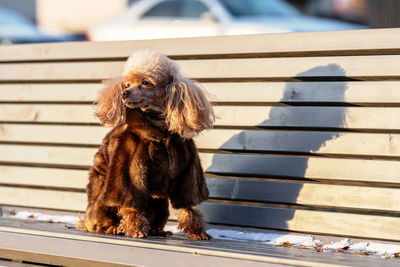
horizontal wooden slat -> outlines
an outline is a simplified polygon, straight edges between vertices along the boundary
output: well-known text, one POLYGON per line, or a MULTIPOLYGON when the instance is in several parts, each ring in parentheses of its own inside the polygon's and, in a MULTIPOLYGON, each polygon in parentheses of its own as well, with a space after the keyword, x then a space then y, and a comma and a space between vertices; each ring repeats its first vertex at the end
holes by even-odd
POLYGON ((381 81, 379 82, 335 82, 288 82, 284 83, 280 82, 237 82, 215 83, 202 83, 203 87, 210 93, 215 96, 216 101, 223 103, 226 102, 241 102, 252 103, 256 102, 277 103, 281 102, 288 103, 299 103, 303 102, 312 103, 360 103, 364 104, 385 103, 400 103, 400 82, 381 81))
MULTIPOLYGON (((215 203, 204 203, 200 206, 204 212, 208 222, 229 224, 285 230, 289 230, 321 234, 319 233, 338 235, 374 238, 381 239, 400 240, 400 237, 397 230, 400 225, 400 219, 396 217, 379 216, 329 212, 290 209, 215 203)), ((84 211, 86 207, 86 193, 63 192, 34 189, 29 189, 6 187, 0 187, 0 203, 4 205, 13 205, 79 211, 84 211)))
POLYGON ((367 108, 357 107, 350 107, 346 108, 342 107, 255 107, 233 106, 214 107, 218 118, 215 125, 234 126, 250 126, 273 127, 308 127, 339 128, 362 129, 396 130, 400 129, 400 108, 385 108, 371 107, 367 108))
POLYGON ((0 165, 0 183, 4 184, 37 186, 66 188, 85 189, 86 185, 88 182, 88 171, 84 170, 63 169, 45 168, 32 167, 12 166, 0 165))
POLYGON ((391 217, 343 213, 303 210, 286 209, 282 208, 262 207, 239 205, 233 205, 217 203, 202 203, 202 209, 208 222, 219 223, 275 229, 284 230, 288 230, 318 234, 329 234, 343 236, 392 240, 400 241, 400 235, 398 230, 400 226, 400 217, 391 217))
MULTIPOLYGON (((221 130, 215 129, 204 132, 195 138, 198 148, 203 149, 217 149, 233 151, 255 151, 267 153, 307 153, 341 156, 360 156, 377 157, 381 156, 392 157, 400 157, 400 134, 382 134, 334 132, 279 131, 259 130, 221 130)), ((4 124, 0 126, 0 141, 7 142, 28 142, 62 144, 71 144, 100 145, 102 139, 111 128, 98 126, 78 126, 56 125, 14 124, 4 124)))
POLYGON ((99 83, 68 83, 64 84, 60 83, 61 84, 0 84, 0 101, 38 101, 42 102, 46 101, 50 102, 55 101, 72 101, 70 102, 88 101, 93 102, 98 92, 103 86, 99 83))
POLYGON ((223 154, 201 153, 202 165, 207 172, 222 175, 234 175, 271 177, 291 177, 295 178, 302 177, 314 180, 333 180, 396 183, 400 183, 400 162, 396 161, 376 160, 335 159, 327 158, 298 156, 300 157, 278 156, 244 155, 238 154, 223 154))
POLYGON ((4 187, 0 186, 0 204, 4 205, 8 205, 25 206, 37 208, 46 208, 64 210, 85 211, 86 207, 86 193, 56 191, 37 189, 16 188, 10 187, 4 187))
MULTIPOLYGON (((394 211, 400 211, 400 189, 396 188, 383 188, 354 186, 334 185, 294 182, 285 182, 241 179, 219 178, 207 177, 207 183, 211 198, 218 198, 243 201, 255 201, 280 203, 306 205, 326 207, 337 207, 369 210, 394 211)), ((7 166, 0 166, 0 183, 10 185, 23 185, 68 188, 72 188, 84 190, 88 181, 88 171, 60 169, 27 167, 7 166)))
POLYGON ((0 161, 11 162, 21 162, 30 163, 51 164, 76 165, 80 166, 83 165, 88 166, 92 165, 92 161, 95 153, 97 152, 97 148, 86 148, 66 147, 34 146, 12 145, 6 145, 2 144, 0 147, 0 151, 3 151, 0 154, 0 161))
MULTIPOLYGON (((338 103, 375 104, 400 103, 400 82, 381 81, 379 82, 289 82, 285 83, 279 82, 250 82, 202 83, 202 86, 213 96, 212 101, 223 103, 229 102, 248 103, 278 103, 282 102, 287 103, 338 103)), ((101 83, 70 83, 64 84, 60 83, 48 84, 0 84, 0 101, 6 102, 7 101, 49 101, 70 101, 77 102, 81 101, 92 102, 96 96, 96 92, 102 88, 101 83)))
POLYGON ((219 198, 232 200, 253 201, 259 201, 290 204, 307 205, 323 207, 332 207, 374 210, 400 212, 400 188, 375 188, 359 186, 329 185, 309 183, 269 181, 241 179, 213 178, 208 178, 207 183, 211 198, 219 198))
POLYGON ((13 142, 30 142, 47 143, 70 144, 100 145, 104 136, 113 128, 98 126, 83 126, 61 125, 46 125, 24 124, 0 124, 0 141, 13 142))
MULTIPOLYGON (((215 106, 214 109, 218 117, 215 123, 218 126, 227 126, 246 127, 250 126, 271 127, 307 127, 328 128, 341 129, 339 128, 361 129, 384 130, 400 130, 400 108, 364 107, 285 107, 237 106, 215 106)), ((73 105, 61 104, 57 105, 35 104, 0 104, 0 121, 37 122, 99 123, 94 116, 94 108, 90 105, 83 105, 79 104, 73 105)))
POLYGON ((80 104, 74 105, 56 104, 58 105, 36 105, 28 104, 24 105, 20 104, 5 104, 0 106, 1 111, 0 116, 0 120, 3 121, 37 122, 52 122, 61 123, 65 122, 78 123, 100 123, 94 116, 94 110, 93 106, 80 104))
POLYGON ((332 32, 276 34, 233 36, 173 39, 113 42, 86 42, 47 44, 35 44, 12 46, 3 46, 0 50, 0 61, 46 60, 61 59, 98 58, 106 58, 127 57, 134 51, 146 48, 161 50, 169 55, 183 56, 188 55, 210 55, 219 54, 228 55, 232 54, 283 53, 298 53, 311 52, 315 55, 316 51, 365 50, 390 49, 398 48, 400 44, 399 29, 369 30, 347 31, 332 32))
MULTIPOLYGON (((235 59, 195 60, 184 60, 178 61, 183 73, 190 78, 197 79, 220 78, 271 78, 312 77, 363 77, 390 76, 400 76, 400 72, 396 67, 400 62, 400 56, 396 55, 384 56, 352 56, 338 57, 288 58, 269 58, 235 59)), ((117 61, 115 62, 74 62, 52 63, 28 63, 24 64, 18 63, 0 64, 0 81, 61 80, 97 80, 121 76, 123 71, 124 61, 117 61)))
POLYGON ((337 156, 342 155, 381 156, 397 157, 400 156, 400 134, 382 134, 335 132, 317 132, 295 131, 242 130, 215 130, 217 129, 201 133, 195 140, 198 147, 204 149, 217 149, 233 151, 249 151, 281 153, 309 153, 333 155, 337 156))
MULTIPOLYGON (((232 154, 222 154, 200 153, 201 160, 204 168, 207 172, 219 174, 231 174, 249 176, 263 176, 267 177, 271 176, 292 177, 304 177, 310 179, 321 179, 396 183, 400 182, 400 161, 374 160, 337 159, 314 157, 276 156, 232 154)), ((12 145, 0 144, 0 161, 6 162, 50 164, 65 165, 90 166, 94 155, 97 149, 93 148, 82 148, 47 146, 34 146, 12 145)))

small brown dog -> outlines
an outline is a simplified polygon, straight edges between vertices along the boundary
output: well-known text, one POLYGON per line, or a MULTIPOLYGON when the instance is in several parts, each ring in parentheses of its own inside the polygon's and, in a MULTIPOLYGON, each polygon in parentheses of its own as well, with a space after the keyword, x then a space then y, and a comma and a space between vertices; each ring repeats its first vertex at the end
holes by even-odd
POLYGON ((146 50, 133 53, 126 63, 123 78, 109 80, 105 82, 105 87, 98 96, 96 114, 103 124, 115 127, 107 134, 94 158, 94 164, 90 170, 87 188, 88 204, 85 217, 78 222, 77 226, 82 230, 101 233, 118 234, 140 238, 150 235, 165 235, 164 227, 169 216, 168 203, 169 198, 173 208, 180 209, 178 220, 180 229, 191 237, 197 239, 207 239, 211 237, 205 233, 205 224, 202 214, 193 207, 208 198, 208 192, 196 147, 192 138, 196 133, 212 127, 215 117, 210 103, 197 83, 182 76, 176 63, 159 52, 146 50))

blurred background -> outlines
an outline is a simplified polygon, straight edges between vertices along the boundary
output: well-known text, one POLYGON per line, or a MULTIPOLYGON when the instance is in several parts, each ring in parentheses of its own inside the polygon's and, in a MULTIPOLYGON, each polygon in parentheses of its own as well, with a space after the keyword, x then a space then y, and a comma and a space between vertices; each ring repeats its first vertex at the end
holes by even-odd
POLYGON ((292 32, 321 31, 400 27, 400 0, 394 0, 0 0, 0 44, 5 45, 20 43, 53 42, 68 41, 103 41, 128 40, 206 36, 248 34, 292 32))

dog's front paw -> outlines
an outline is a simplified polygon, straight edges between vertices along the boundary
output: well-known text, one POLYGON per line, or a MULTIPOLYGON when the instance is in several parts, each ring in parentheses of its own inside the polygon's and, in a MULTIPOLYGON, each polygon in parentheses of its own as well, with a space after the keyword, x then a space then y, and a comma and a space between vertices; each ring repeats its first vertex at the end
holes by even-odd
POLYGON ((132 212, 128 213, 127 211, 123 217, 120 222, 120 224, 118 228, 118 233, 125 234, 125 236, 127 236, 135 238, 144 238, 148 236, 149 235, 150 227, 148 221, 145 217, 140 214, 136 212, 132 212))

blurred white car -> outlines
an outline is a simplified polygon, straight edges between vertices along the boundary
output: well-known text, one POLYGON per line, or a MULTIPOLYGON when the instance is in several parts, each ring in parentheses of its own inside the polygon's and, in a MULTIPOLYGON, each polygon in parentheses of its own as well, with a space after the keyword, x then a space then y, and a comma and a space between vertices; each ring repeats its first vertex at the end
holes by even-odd
POLYGON ((356 29, 366 28, 365 26, 332 20, 310 17, 303 15, 294 7, 284 0, 142 0, 135 3, 118 17, 91 27, 88 31, 89 40, 95 41, 148 39, 226 35, 272 33, 310 31, 322 31, 356 29))

